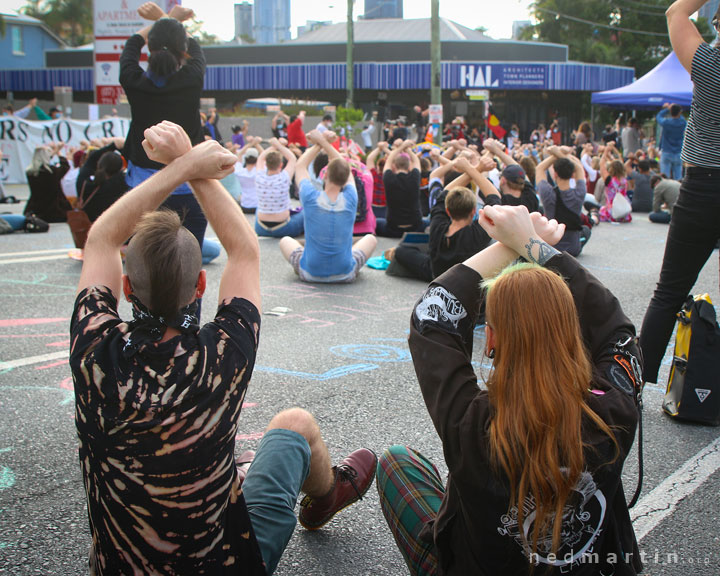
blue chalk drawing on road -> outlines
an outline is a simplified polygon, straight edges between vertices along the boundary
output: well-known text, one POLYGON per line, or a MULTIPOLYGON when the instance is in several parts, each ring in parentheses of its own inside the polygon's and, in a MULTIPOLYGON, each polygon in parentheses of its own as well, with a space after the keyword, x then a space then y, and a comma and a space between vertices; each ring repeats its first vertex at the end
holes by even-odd
POLYGON ((0 490, 10 489, 15 483, 15 477, 14 473, 12 469, 4 465, 0 467, 0 490))
POLYGON ((405 362, 411 360, 409 350, 387 345, 369 344, 349 344, 330 347, 330 352, 340 357, 378 362, 405 362))
MULTIPOLYGON (((14 486, 16 481, 14 473, 12 469, 4 465, 0 467, 0 490, 8 489, 14 486)), ((0 541, 0 549, 8 548, 9 544, 8 543, 0 541)), ((5 453, 11 451, 11 448, 4 448, 0 449, 0 453, 5 453)), ((0 513, 4 512, 4 510, 0 510, 0 513)))
POLYGON ((325 381, 343 377, 352 374, 371 371, 380 367, 375 364, 352 364, 331 369, 322 373, 313 373, 300 371, 296 371, 257 365, 255 366, 254 371, 296 377, 308 380, 321 381, 325 381))

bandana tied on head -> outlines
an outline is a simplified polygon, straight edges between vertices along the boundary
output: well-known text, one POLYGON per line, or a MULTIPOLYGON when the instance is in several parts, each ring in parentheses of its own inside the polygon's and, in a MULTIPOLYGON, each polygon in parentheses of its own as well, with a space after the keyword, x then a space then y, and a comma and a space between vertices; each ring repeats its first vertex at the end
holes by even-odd
POLYGON ((130 295, 129 299, 132 305, 133 315, 133 321, 129 323, 129 337, 123 349, 123 355, 127 358, 134 356, 144 344, 157 342, 161 340, 166 328, 173 328, 183 333, 195 333, 199 328, 199 319, 197 315, 198 305, 197 299, 179 310, 177 315, 169 320, 154 314, 134 295, 130 295))

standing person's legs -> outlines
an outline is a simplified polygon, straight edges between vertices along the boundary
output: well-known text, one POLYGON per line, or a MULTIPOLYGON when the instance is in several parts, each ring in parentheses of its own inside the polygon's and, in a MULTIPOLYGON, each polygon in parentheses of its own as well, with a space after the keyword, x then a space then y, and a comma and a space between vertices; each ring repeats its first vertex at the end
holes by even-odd
POLYGON ((377 469, 377 488, 383 513, 412 576, 434 575, 438 569, 434 543, 420 540, 420 535, 428 522, 436 518, 445 492, 439 473, 433 464, 418 452, 408 447, 400 446, 391 446, 380 458, 377 469))
POLYGON ((643 321, 640 337, 640 345, 643 351, 645 381, 657 382, 658 371, 674 326, 677 314, 697 279, 699 273, 711 254, 720 235, 720 199, 717 195, 717 185, 720 181, 720 170, 713 178, 690 173, 683 182, 679 199, 675 206, 670 224, 659 281, 643 321))

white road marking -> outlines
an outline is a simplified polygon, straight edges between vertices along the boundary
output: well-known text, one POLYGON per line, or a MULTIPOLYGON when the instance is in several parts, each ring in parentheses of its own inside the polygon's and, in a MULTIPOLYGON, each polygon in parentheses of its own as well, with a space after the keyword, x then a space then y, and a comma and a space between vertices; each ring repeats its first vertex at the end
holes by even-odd
POLYGON ((56 255, 52 255, 33 257, 24 258, 8 259, 0 259, 0 265, 10 264, 25 263, 43 261, 66 259, 70 259, 68 254, 69 250, 65 250, 64 254, 56 255))
POLYGON ((649 493, 639 500, 636 506, 630 511, 636 536, 639 542, 653 530, 658 524, 675 511, 679 503, 685 498, 689 496, 713 474, 720 468, 720 436, 686 462, 676 471, 657 486, 649 493))
POLYGON ((11 369, 43 362, 61 359, 63 358, 67 359, 69 356, 69 352, 66 350, 62 351, 56 352, 46 354, 28 357, 7 361, 0 361, 0 370, 11 369))
POLYGON ((0 258, 11 256, 27 256, 47 254, 67 253, 70 248, 62 248, 58 249, 37 250, 31 251, 24 251, 16 252, 0 253, 0 258))

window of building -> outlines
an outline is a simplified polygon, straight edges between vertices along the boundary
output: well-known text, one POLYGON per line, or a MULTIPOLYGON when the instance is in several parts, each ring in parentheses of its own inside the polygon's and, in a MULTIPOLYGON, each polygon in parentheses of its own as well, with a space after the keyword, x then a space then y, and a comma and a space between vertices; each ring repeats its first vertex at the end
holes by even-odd
POLYGON ((18 26, 11 26, 12 50, 13 54, 22 55, 24 54, 23 45, 23 32, 22 27, 18 26))

